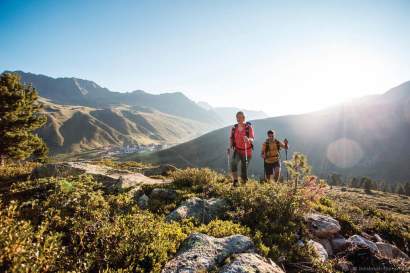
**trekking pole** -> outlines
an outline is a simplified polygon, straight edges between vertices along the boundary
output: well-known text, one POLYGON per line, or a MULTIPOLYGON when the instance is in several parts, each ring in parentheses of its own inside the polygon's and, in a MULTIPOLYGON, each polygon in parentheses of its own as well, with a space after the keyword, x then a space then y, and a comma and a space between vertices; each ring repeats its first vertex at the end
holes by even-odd
MULTIPOLYGON (((285 156, 287 162, 288 159, 287 157, 288 153, 288 149, 287 145, 288 147, 288 141, 286 137, 284 141, 286 147, 285 148, 285 156)), ((286 167, 287 181, 288 183, 288 173, 289 175, 288 171, 288 167, 286 167)))
POLYGON ((228 166, 227 171, 228 176, 230 172, 230 148, 228 148, 227 151, 227 168, 228 166))
POLYGON ((245 140, 245 166, 247 167, 248 158, 247 153, 247 143, 245 140))

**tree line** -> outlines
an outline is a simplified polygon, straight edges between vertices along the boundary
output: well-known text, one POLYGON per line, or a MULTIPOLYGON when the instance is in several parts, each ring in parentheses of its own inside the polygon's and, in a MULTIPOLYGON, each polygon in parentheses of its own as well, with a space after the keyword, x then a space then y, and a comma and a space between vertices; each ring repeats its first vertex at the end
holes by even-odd
POLYGON ((375 180, 365 176, 363 177, 354 177, 348 178, 336 173, 332 173, 334 174, 329 175, 328 182, 329 185, 356 188, 364 189, 366 193, 371 193, 372 190, 376 190, 391 193, 393 193, 410 196, 410 182, 402 183, 388 183, 384 181, 379 180, 375 180))

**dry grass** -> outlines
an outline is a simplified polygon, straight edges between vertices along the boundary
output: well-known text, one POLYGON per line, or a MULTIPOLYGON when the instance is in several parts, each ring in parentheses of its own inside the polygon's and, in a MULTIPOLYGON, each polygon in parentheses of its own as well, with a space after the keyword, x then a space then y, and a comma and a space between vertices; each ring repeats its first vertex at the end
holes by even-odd
POLYGON ((346 188, 346 191, 342 191, 341 187, 334 187, 329 193, 329 197, 336 201, 341 207, 357 207, 361 209, 376 209, 381 211, 394 217, 397 217, 401 219, 410 227, 410 197, 402 195, 395 194, 378 191, 374 191, 370 194, 366 194, 363 189, 351 188, 346 188))

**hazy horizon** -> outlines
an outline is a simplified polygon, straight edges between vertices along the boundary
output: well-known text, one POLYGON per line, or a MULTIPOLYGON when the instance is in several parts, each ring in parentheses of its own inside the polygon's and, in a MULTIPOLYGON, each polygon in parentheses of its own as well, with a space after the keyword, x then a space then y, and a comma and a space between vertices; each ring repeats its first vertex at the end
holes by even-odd
POLYGON ((260 110, 272 116, 310 112, 325 108, 353 98, 382 93, 410 79, 410 34, 410 19, 407 15, 410 10, 410 1, 319 1, 312 2, 294 1, 287 3, 272 1, 249 2, 245 1, 207 1, 201 2, 179 1, 172 2, 124 1, 115 2, 105 1, 0 1, 0 35, 8 40, 0 45, 0 70, 19 70, 55 77, 75 77, 90 80, 111 90, 123 92, 139 89, 150 93, 181 92, 194 101, 204 101, 215 107, 222 106, 260 110))

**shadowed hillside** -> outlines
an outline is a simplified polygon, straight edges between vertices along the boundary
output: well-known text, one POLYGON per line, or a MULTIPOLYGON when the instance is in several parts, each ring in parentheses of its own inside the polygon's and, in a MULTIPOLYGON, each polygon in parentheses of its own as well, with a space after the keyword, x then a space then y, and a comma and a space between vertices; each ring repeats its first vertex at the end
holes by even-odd
POLYGON ((89 107, 81 106, 60 105, 45 101, 44 104, 44 110, 48 119, 47 124, 36 132, 45 140, 52 153, 73 152, 90 149, 107 147, 108 146, 121 146, 129 144, 174 144, 191 139, 210 129, 208 124, 166 114, 153 110, 147 112, 134 110, 128 107, 115 107, 104 109, 97 109, 89 107))
MULTIPOLYGON (((282 140, 286 137, 290 143, 290 155, 295 151, 299 151, 309 156, 315 173, 325 176, 332 171, 351 176, 357 176, 364 175, 388 181, 405 181, 410 179, 410 170, 407 166, 410 159, 410 147, 407 142, 410 137, 410 81, 390 90, 383 95, 363 98, 332 108, 317 112, 302 115, 286 116, 257 120, 253 124, 256 135, 254 157, 250 162, 250 172, 261 176, 263 164, 260 155, 260 147, 265 139, 266 131, 271 128, 277 131, 278 138, 282 140)), ((189 142, 147 156, 134 156, 134 158, 164 163, 170 163, 180 166, 208 166, 219 170, 227 168, 227 160, 225 152, 228 145, 230 127, 226 127, 207 134, 189 142)), ((284 151, 281 158, 284 159, 284 151)))
POLYGON ((140 90, 129 92, 114 92, 106 88, 104 88, 92 81, 74 78, 54 78, 43 75, 39 75, 20 71, 15 71, 21 76, 22 82, 32 84, 37 90, 40 96, 59 104, 77 105, 101 108, 120 105, 147 107, 155 109, 161 112, 210 124, 215 128, 219 127, 223 123, 214 111, 208 111, 202 108, 188 98, 180 92, 169 93, 165 93, 157 95, 150 94, 140 90))

